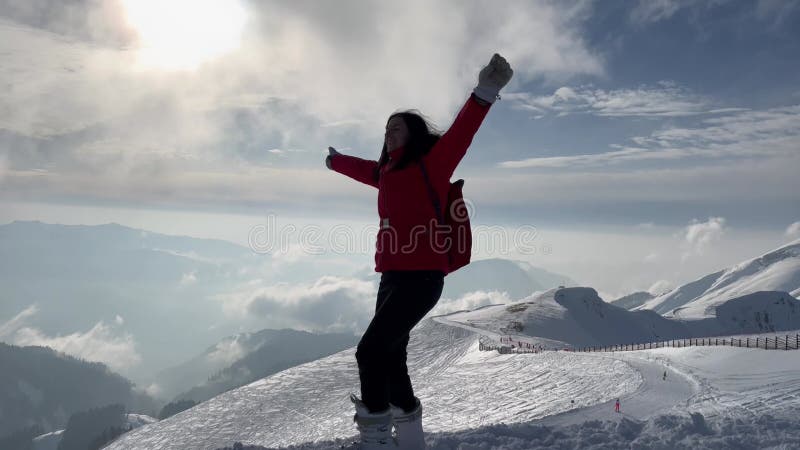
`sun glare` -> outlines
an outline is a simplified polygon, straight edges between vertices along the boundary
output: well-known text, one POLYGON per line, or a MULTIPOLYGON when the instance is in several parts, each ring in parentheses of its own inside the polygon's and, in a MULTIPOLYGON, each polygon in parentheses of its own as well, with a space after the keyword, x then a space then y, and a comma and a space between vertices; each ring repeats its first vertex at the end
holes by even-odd
POLYGON ((143 67, 170 70, 192 70, 204 63, 238 48, 245 22, 245 12, 238 0, 122 0, 130 26, 135 30, 139 38, 137 61, 143 67))

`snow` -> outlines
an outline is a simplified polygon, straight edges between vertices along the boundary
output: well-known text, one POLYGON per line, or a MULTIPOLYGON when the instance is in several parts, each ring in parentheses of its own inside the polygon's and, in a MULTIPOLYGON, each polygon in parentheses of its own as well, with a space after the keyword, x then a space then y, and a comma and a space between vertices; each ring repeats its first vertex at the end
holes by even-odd
MULTIPOLYGON (((522 355, 503 355, 478 350, 478 334, 425 319, 414 331, 409 346, 409 365, 416 395, 422 399, 426 429, 430 432, 454 432, 499 423, 522 423, 580 407, 601 403, 636 390, 642 382, 641 375, 627 363, 598 355, 552 352, 522 355)), ((353 348, 313 362, 295 367, 226 393, 167 419, 126 434, 107 449, 187 448, 210 449, 226 446, 238 441, 267 446, 283 446, 312 441, 352 437, 355 431, 352 422, 352 406, 347 397, 350 392, 358 392, 358 380, 353 348)))
MULTIPOLYGON (((634 448, 728 448, 734 443, 741 448, 796 448, 800 443, 800 431, 792 415, 800 396, 800 352, 771 351, 724 347, 695 347, 612 353, 581 353, 550 351, 537 354, 501 354, 476 350, 479 334, 445 324, 447 317, 425 320, 412 333, 408 360, 417 395, 422 399, 428 444, 431 449, 634 448), (620 397, 623 412, 613 413, 613 400, 620 397)), ((336 448, 353 438, 352 407, 346 397, 358 387, 353 348, 288 370, 222 395, 165 420, 128 433, 106 448, 113 449, 180 448, 217 449, 239 442, 269 448, 282 447, 314 449, 336 448)), ((494 308, 481 308, 484 314, 494 308)))
POLYGON ((138 428, 153 423, 158 422, 158 419, 146 415, 130 413, 126 415, 126 421, 125 425, 132 428, 138 428))

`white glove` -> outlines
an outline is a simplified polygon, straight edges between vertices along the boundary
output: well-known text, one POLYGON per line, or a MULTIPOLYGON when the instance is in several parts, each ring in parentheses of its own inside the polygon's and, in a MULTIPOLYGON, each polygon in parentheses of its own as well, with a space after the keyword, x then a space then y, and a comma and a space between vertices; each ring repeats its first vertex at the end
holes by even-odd
POLYGON ((326 157, 325 162, 325 163, 328 169, 332 169, 331 162, 332 157, 336 155, 337 155, 341 154, 332 147, 328 147, 329 153, 326 157))
POLYGON ((488 65, 480 71, 478 84, 473 92, 476 96, 485 101, 492 103, 498 98, 499 91, 507 84, 513 75, 513 71, 507 61, 501 56, 495 52, 488 65))

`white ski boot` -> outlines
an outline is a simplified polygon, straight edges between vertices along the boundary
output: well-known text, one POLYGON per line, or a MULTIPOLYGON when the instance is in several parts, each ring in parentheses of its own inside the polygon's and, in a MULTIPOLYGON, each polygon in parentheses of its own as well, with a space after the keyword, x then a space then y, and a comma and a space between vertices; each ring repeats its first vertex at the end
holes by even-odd
POLYGON ((421 450, 426 448, 422 423, 422 406, 420 400, 415 397, 416 407, 410 412, 406 412, 401 408, 394 405, 390 404, 390 408, 392 415, 392 422, 394 426, 398 443, 398 450, 421 450))
POLYGON ((392 435, 392 415, 390 409, 377 413, 370 413, 366 406, 356 395, 351 393, 350 398, 356 409, 356 413, 353 419, 360 433, 360 437, 359 444, 356 448, 360 450, 374 450, 397 449, 397 442, 392 435))

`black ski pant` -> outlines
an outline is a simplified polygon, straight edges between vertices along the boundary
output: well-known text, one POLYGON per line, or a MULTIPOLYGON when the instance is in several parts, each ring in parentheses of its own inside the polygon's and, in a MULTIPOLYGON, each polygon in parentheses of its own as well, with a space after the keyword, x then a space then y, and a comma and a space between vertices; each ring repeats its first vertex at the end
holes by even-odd
POLYGON ((375 315, 359 342, 355 356, 358 364, 361 387, 362 400, 371 412, 381 412, 388 408, 390 403, 410 412, 415 406, 415 400, 407 365, 407 347, 409 340, 409 332, 437 303, 442 293, 444 272, 431 270, 417 271, 387 271, 382 274, 378 291, 375 315))

